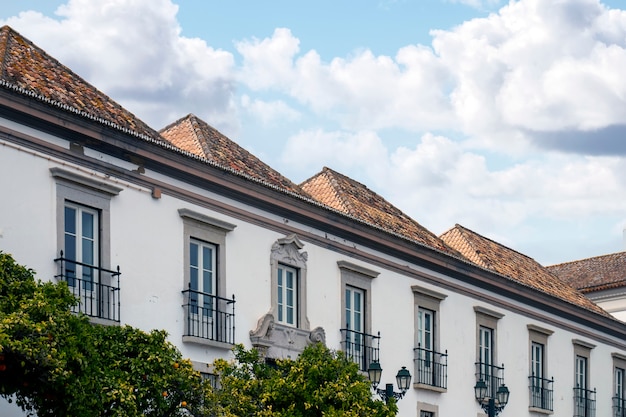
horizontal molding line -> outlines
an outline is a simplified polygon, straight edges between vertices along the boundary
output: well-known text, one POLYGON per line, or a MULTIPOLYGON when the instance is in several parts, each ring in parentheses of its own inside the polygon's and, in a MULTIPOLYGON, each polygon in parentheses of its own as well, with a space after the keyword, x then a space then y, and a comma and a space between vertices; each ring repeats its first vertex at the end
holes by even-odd
MULTIPOLYGON (((294 232, 304 240, 333 250, 402 274, 417 280, 427 282, 515 312, 542 322, 546 322, 563 329, 582 334, 592 339, 622 349, 626 349, 626 343, 619 343, 612 339, 598 336, 597 333, 559 321, 549 316, 543 316, 530 309, 520 307, 513 303, 503 302, 495 291, 493 296, 452 282, 464 282, 469 286, 480 288, 478 285, 451 277, 438 277, 410 267, 366 252, 357 248, 357 244, 353 242, 343 245, 333 240, 327 239, 284 222, 272 220, 200 194, 158 180, 134 173, 109 163, 73 153, 69 149, 63 148, 25 134, 0 126, 0 132, 8 136, 2 141, 3 145, 61 165, 77 169, 90 175, 92 172, 74 164, 87 165, 89 169, 112 172, 109 177, 96 176, 104 181, 109 181, 150 195, 152 188, 159 187, 163 193, 179 199, 286 235, 294 232), (46 155, 41 149, 51 150, 58 159, 46 155), (35 146, 37 150, 31 150, 23 144, 24 140, 35 146), (19 145, 14 145, 9 141, 14 137, 19 145), (124 181, 116 180, 113 176, 124 179, 124 181)), ((531 297, 520 296, 518 302, 522 303, 526 300, 529 305, 540 304, 548 308, 553 307, 548 302, 542 303, 531 297)), ((610 334, 604 326, 600 325, 582 324, 586 326, 610 334)), ((462 271, 449 265, 452 273, 464 275, 462 271)), ((595 317, 597 314, 578 307, 578 314, 582 311, 595 317)), ((622 332, 626 340, 626 324, 622 332)), ((469 275, 466 275, 469 281, 473 278, 469 275)), ((613 333, 620 332, 614 328, 613 333)), ((571 309, 577 309, 572 304, 571 309)))

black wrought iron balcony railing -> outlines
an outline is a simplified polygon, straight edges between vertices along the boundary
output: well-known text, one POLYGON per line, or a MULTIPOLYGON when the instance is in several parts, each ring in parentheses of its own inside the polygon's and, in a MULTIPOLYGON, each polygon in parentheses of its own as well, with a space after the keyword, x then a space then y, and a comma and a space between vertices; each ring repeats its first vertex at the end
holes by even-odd
POLYGON ((59 273, 55 275, 56 279, 66 282, 73 295, 78 299, 78 303, 71 310, 76 313, 83 313, 90 317, 116 322, 120 322, 120 295, 119 278, 121 274, 118 266, 115 271, 65 258, 62 250, 60 256, 53 260, 58 264, 59 273))
POLYGON ((235 344, 235 299, 234 294, 231 299, 221 297, 190 289, 182 291, 184 298, 185 324, 184 335, 197 337, 203 339, 229 344, 235 344))
POLYGON ((574 387, 574 417, 595 417, 596 403, 596 392, 594 388, 594 391, 578 387, 574 387))
POLYGON ((613 404, 613 417, 626 417, 626 398, 617 395, 612 398, 613 404))
POLYGON ((418 344, 418 347, 414 349, 414 355, 416 367, 414 382, 419 384, 423 384, 444 389, 447 389, 447 360, 448 356, 447 351, 444 353, 440 353, 433 350, 425 349, 418 344))
POLYGON ((366 372, 372 362, 379 361, 379 355, 380 333, 373 335, 348 329, 340 329, 342 336, 342 350, 348 358, 358 364, 360 370, 366 372))
POLYGON ((554 379, 547 379, 531 375, 529 379, 530 407, 544 410, 553 411, 553 387, 554 379))
POLYGON ((484 381, 487 386, 487 396, 491 398, 496 398, 497 391, 500 386, 504 384, 504 365, 500 366, 478 362, 476 362, 476 381, 484 381))

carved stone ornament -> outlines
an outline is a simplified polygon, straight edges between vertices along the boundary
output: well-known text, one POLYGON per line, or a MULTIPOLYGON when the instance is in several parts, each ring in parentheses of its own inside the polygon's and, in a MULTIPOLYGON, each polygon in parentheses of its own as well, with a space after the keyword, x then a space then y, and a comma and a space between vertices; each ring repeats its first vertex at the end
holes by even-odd
POLYGON ((299 268, 304 268, 308 259, 308 254, 306 251, 300 252, 304 245, 297 237, 294 233, 284 238, 278 239, 272 246, 272 259, 277 259, 286 264, 299 268))
POLYGON ((316 328, 312 330, 309 336, 310 341, 314 343, 321 343, 325 345, 326 343, 325 336, 325 332, 323 328, 321 327, 316 327, 316 328))
POLYGON ((275 322, 273 314, 267 313, 258 320, 256 329, 249 332, 252 345, 265 357, 278 359, 289 358, 295 359, 303 350, 307 346, 314 343, 321 343, 325 344, 325 332, 322 327, 318 327, 311 331, 297 328, 285 325, 275 322))

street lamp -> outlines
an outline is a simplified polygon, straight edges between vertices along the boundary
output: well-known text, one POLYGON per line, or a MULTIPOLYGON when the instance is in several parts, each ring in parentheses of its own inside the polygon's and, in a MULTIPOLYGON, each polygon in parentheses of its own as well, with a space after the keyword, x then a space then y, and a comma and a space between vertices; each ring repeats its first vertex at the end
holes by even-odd
POLYGON ((475 392, 475 397, 481 406, 483 410, 487 413, 489 417, 495 417, 503 410, 508 402, 510 393, 507 387, 503 384, 501 384, 496 393, 495 398, 488 396, 488 387, 484 380, 480 379, 476 384, 474 388, 475 392))
POLYGON ((382 374, 382 366, 376 361, 371 363, 368 369, 368 377, 375 391, 387 404, 391 398, 400 399, 405 395, 410 386, 411 376, 410 372, 403 366, 398 372, 396 376, 396 382, 401 392, 394 392, 393 388, 393 384, 386 384, 385 389, 381 389, 377 388, 380 382, 382 374))

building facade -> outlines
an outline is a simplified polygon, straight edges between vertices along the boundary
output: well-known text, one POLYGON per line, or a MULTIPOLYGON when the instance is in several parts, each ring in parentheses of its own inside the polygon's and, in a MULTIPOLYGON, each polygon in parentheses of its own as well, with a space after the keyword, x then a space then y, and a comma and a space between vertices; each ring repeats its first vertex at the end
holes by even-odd
MULTIPOLYGON (((624 373, 626 368, 626 326, 531 259, 458 225, 438 238, 364 185, 327 168, 298 186, 191 114, 157 132, 6 25, 0 32, 0 249, 37 272, 39 280, 64 280, 80 301, 77 309, 102 326, 126 324, 145 330, 166 329, 172 341, 200 372, 211 373, 210 363, 217 358, 230 357, 234 342, 257 348, 269 358, 295 357, 307 344, 320 342, 347 353, 365 372, 373 361, 383 366, 382 385, 394 381, 397 370, 404 366, 412 373, 412 385, 399 402, 399 416, 440 417, 484 414, 473 389, 481 380, 492 397, 505 384, 511 394, 501 416, 531 416, 550 415, 582 417, 623 416, 624 373)), ((0 407, 2 416, 21 415, 6 404, 0 407)))
POLYGON ((584 294, 588 298, 620 320, 626 321, 626 252, 615 253, 554 265, 547 267, 550 271, 564 281, 584 294))

